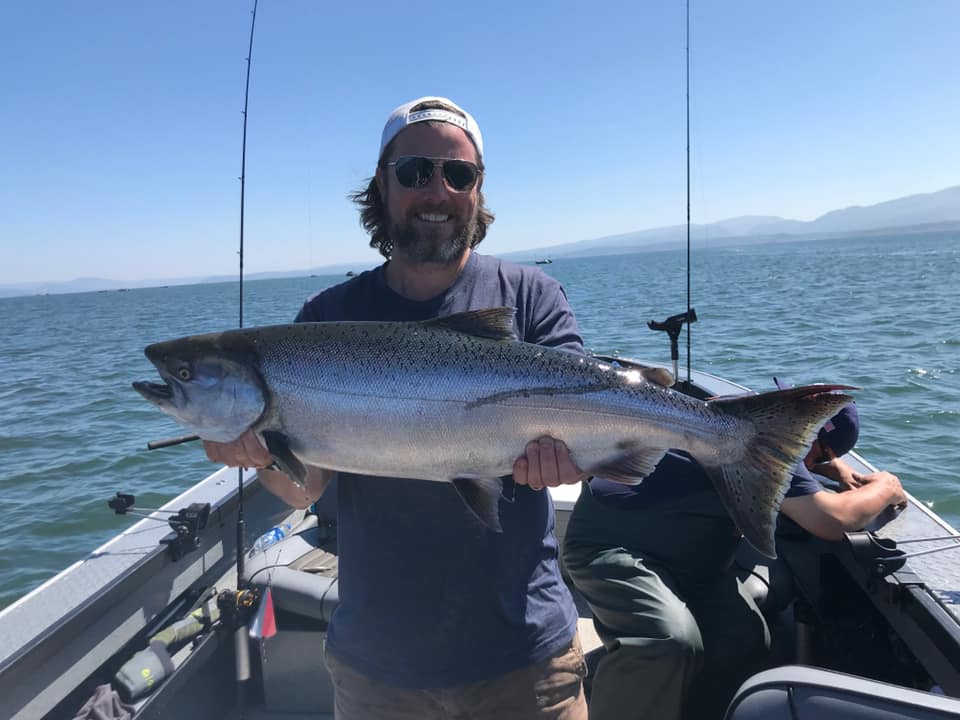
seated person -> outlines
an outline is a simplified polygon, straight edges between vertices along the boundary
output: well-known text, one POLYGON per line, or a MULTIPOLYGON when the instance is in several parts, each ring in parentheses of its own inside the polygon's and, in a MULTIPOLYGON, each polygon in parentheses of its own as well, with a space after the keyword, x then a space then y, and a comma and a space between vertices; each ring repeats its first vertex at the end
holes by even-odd
POLYGON ((789 494, 781 506, 781 512, 813 535, 826 540, 837 541, 842 539, 844 532, 862 529, 891 505, 901 509, 906 506, 906 498, 898 478, 890 473, 881 471, 864 475, 853 470, 841 457, 854 447, 859 435, 859 419, 855 403, 846 407, 823 426, 804 460, 804 468, 838 482, 841 492, 835 493, 818 488, 817 492, 805 494, 789 494))
MULTIPOLYGON (((731 562, 741 537, 701 467, 685 453, 670 451, 641 485, 629 486, 594 477, 583 489, 574 509, 564 539, 563 558, 572 581, 592 608, 595 626, 608 651, 599 662, 592 681, 590 720, 661 720, 721 718, 739 683, 761 668, 770 643, 768 626, 754 600, 742 591, 731 562)), ((817 537, 837 541, 845 530, 858 530, 889 506, 907 502, 898 478, 887 472, 859 475, 839 460, 856 442, 859 424, 855 406, 846 407, 822 428, 803 463, 798 466, 780 511, 817 537), (851 490, 840 493, 828 492, 806 469, 846 477, 851 490)))

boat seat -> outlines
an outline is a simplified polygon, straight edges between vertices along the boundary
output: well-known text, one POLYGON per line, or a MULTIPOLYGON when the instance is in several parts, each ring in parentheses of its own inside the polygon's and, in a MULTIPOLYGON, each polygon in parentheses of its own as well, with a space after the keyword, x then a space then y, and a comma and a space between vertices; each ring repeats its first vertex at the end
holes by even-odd
POLYGON ((741 540, 734 559, 736 573, 746 591, 754 600, 762 612, 768 617, 778 614, 789 606, 797 593, 792 573, 782 558, 771 559, 762 555, 745 540, 741 540))
POLYGON ((338 582, 338 559, 327 528, 318 526, 299 530, 266 550, 246 560, 245 578, 252 586, 262 589, 270 588, 275 609, 292 613, 328 623, 339 601, 338 582))
POLYGON ((762 672, 747 680, 736 693, 725 715, 725 720, 939 720, 960 718, 960 699, 907 688, 842 673, 804 666, 784 666, 762 672))
POLYGON ((244 578, 250 585, 262 589, 270 588, 275 609, 328 623, 339 602, 338 571, 338 558, 336 544, 336 480, 335 478, 319 501, 287 537, 263 551, 247 558, 244 570, 244 578))

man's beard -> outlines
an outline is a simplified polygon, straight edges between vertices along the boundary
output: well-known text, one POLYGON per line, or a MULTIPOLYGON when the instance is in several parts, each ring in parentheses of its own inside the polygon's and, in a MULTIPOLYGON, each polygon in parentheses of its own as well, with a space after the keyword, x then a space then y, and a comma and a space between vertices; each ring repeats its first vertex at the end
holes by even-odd
POLYGON ((431 228, 420 222, 421 227, 414 227, 413 221, 405 224, 395 223, 391 226, 390 236, 393 242, 393 255, 402 254, 405 258, 415 262, 425 263, 452 264, 458 262, 471 245, 476 232, 476 220, 475 215, 468 223, 455 225, 452 237, 447 237, 447 228, 431 228))

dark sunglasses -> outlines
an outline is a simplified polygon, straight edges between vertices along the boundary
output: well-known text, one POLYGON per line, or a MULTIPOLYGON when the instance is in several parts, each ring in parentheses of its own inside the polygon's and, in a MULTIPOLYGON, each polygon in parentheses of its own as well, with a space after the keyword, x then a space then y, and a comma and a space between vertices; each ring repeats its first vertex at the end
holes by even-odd
POLYGON ((441 167, 444 180, 450 189, 457 192, 464 192, 470 190, 476 183, 482 172, 476 164, 465 160, 434 158, 418 156, 403 156, 392 162, 388 162, 387 166, 394 166, 397 180, 404 188, 420 188, 426 186, 432 177, 435 167, 441 167))
POLYGON ((835 456, 829 444, 823 438, 818 436, 816 440, 818 447, 818 456, 813 460, 814 464, 823 464, 831 462, 835 456))

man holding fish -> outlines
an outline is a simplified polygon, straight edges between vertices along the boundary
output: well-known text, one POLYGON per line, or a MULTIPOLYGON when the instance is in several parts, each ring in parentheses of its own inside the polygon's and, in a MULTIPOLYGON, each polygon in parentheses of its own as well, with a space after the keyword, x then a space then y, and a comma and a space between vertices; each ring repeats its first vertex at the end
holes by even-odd
MULTIPOLYGON (((580 683, 586 667, 575 633, 577 613, 558 569, 550 495, 518 486, 512 503, 501 503, 502 533, 492 533, 479 524, 451 486, 417 480, 398 484, 382 477, 342 473, 338 486, 341 603, 329 628, 327 661, 334 679, 338 719, 451 717, 586 720, 586 707, 580 683)), ((423 98, 395 109, 384 128, 376 176, 355 197, 362 210, 362 222, 387 263, 307 300, 296 321, 419 321, 463 311, 515 306, 517 329, 523 341, 582 353, 579 329, 559 283, 539 271, 472 253, 494 218, 484 204, 482 138, 474 118, 447 99, 423 98)), ((564 445, 545 438, 531 442, 528 452, 516 462, 516 476, 535 489, 582 480, 564 445)), ((284 473, 261 470, 264 485, 294 506, 303 507, 319 497, 333 472, 310 466, 305 485, 294 484, 284 473)), ((251 430, 232 444, 207 443, 209 458, 232 465, 265 467, 275 460, 251 430)))
POLYGON ((585 720, 584 659, 576 635, 577 611, 560 575, 551 496, 538 490, 595 476, 637 485, 672 447, 696 457, 737 526, 759 551, 774 556, 774 522, 791 470, 823 421, 851 400, 839 386, 814 386, 704 402, 668 390, 641 372, 622 369, 583 355, 579 329, 559 283, 533 267, 515 265, 473 252, 493 218, 483 202, 483 141, 475 120, 451 101, 433 96, 402 105, 390 115, 382 134, 376 174, 356 196, 363 226, 388 262, 308 299, 292 325, 233 330, 150 345, 145 352, 165 382, 135 384, 135 389, 205 440, 209 459, 231 465, 262 468, 263 485, 294 506, 305 507, 318 498, 337 471, 340 602, 328 629, 327 652, 339 718, 470 718, 585 720))

